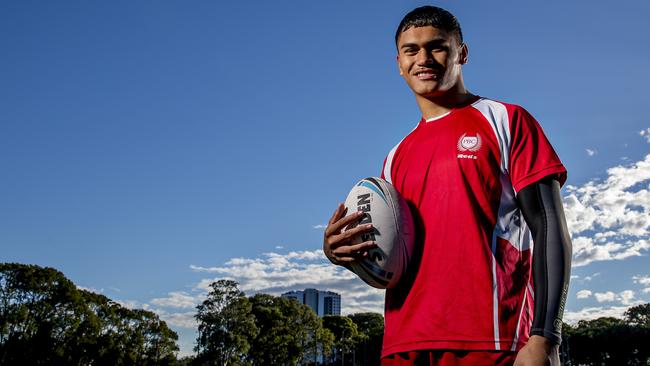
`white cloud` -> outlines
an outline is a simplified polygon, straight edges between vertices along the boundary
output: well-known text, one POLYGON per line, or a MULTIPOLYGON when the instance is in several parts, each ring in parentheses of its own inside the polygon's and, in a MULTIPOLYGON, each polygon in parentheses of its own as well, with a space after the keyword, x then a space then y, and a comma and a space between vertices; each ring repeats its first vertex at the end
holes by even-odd
POLYGON ((581 290, 576 293, 576 297, 579 299, 583 299, 588 298, 591 296, 592 296, 592 291, 588 290, 581 290))
POLYGON ((612 167, 607 172, 607 177, 604 181, 592 180, 579 187, 567 185, 567 194, 564 199, 568 227, 573 236, 574 266, 583 266, 595 261, 620 260, 633 256, 644 255, 650 248, 650 153, 642 160, 630 165, 612 167))
POLYGON ((635 256, 640 256, 650 248, 650 241, 646 240, 629 240, 621 242, 615 242, 597 243, 593 238, 580 236, 572 238, 573 248, 573 266, 583 266, 595 261, 620 260, 635 256))
POLYGON ((185 292, 170 292, 168 297, 159 298, 155 298, 150 301, 153 305, 162 307, 181 308, 195 308, 201 300, 199 296, 192 296, 185 292))
POLYGON ((324 229, 328 226, 323 224, 320 224, 312 226, 313 229, 324 229))
POLYGON ((131 309, 144 309, 148 308, 147 304, 142 304, 139 302, 135 300, 114 300, 115 302, 116 303, 126 308, 131 309))
POLYGON ((635 292, 632 290, 625 290, 618 293, 616 293, 609 291, 598 293, 599 292, 593 293, 593 295, 598 303, 607 302, 619 302, 623 305, 632 306, 630 305, 635 305, 645 302, 641 300, 635 300, 636 296, 635 292))
POLYGON ((77 289, 86 291, 98 294, 102 294, 104 293, 104 289, 96 289, 91 287, 87 287, 76 285, 77 289))
POLYGON ((616 297, 615 293, 611 291, 606 291, 608 292, 600 293, 594 293, 595 299, 599 302, 610 302, 614 301, 616 297))
POLYGON ((607 231, 605 232, 598 232, 594 234, 594 240, 600 243, 604 243, 610 238, 615 237, 620 234, 614 231, 607 231))
MULTIPOLYGON (((182 292, 169 292, 170 297, 152 299, 151 303, 159 307, 153 307, 149 304, 133 300, 114 300, 117 304, 130 309, 142 309, 154 312, 169 325, 183 328, 194 329, 198 328, 194 317, 196 313, 195 309, 190 310, 178 311, 167 310, 160 307, 176 308, 189 308, 189 295, 182 292)), ((205 298, 205 292, 197 295, 193 298, 193 302, 197 304, 205 298)))
POLYGON ((648 128, 639 132, 640 136, 644 137, 647 141, 649 144, 650 142, 650 128, 648 128))
POLYGON ((598 153, 596 152, 598 151, 590 149, 586 149, 586 151, 587 155, 591 157, 592 156, 593 156, 598 153))
POLYGON ((162 309, 149 309, 156 313, 161 319, 168 323, 168 325, 184 328, 192 329, 196 329, 198 325, 194 317, 196 313, 195 311, 177 312, 169 312, 162 309))
MULTIPOLYGON (((284 256, 289 259, 315 260, 322 260, 326 258, 322 250, 320 249, 309 251, 292 251, 284 256)), ((281 255, 276 253, 267 253, 264 255, 277 257, 281 255)))
POLYGON ((618 296, 622 304, 627 305, 631 305, 635 303, 634 299, 635 297, 635 292, 631 290, 626 290, 619 293, 618 296))
MULTIPOLYGON (((645 275, 643 276, 633 276, 632 278, 635 284, 636 283, 645 286, 650 286, 650 276, 645 275)), ((650 287, 645 287, 640 291, 644 294, 650 294, 650 287)))
POLYGON ((650 276, 635 276, 631 278, 635 281, 633 282, 636 283, 643 285, 650 285, 650 276))
POLYGON ((563 320, 568 323, 573 324, 577 323, 580 320, 591 320, 596 319, 602 317, 611 317, 622 318, 624 313, 628 308, 628 306, 612 306, 610 307, 592 307, 586 308, 576 311, 567 311, 564 313, 563 320))
POLYGON ((284 246, 280 245, 276 245, 278 246, 275 246, 275 249, 279 250, 284 249, 284 246))
POLYGON ((355 312, 368 311, 382 312, 384 300, 382 290, 375 289, 365 284, 353 273, 341 267, 333 265, 327 260, 320 249, 308 251, 293 251, 285 254, 273 253, 265 253, 256 258, 235 258, 227 261, 221 266, 212 267, 190 266, 191 270, 198 272, 214 273, 219 277, 203 279, 196 284, 195 290, 204 292, 208 291, 210 283, 220 278, 227 278, 237 281, 241 290, 250 295, 261 292, 272 294, 276 296, 288 291, 309 288, 314 288, 338 292, 342 297, 342 312, 346 314, 355 312))
POLYGON ((570 276, 570 279, 573 280, 578 280, 582 282, 587 282, 592 280, 600 275, 600 272, 596 272, 592 274, 587 276, 582 277, 574 274, 570 276))

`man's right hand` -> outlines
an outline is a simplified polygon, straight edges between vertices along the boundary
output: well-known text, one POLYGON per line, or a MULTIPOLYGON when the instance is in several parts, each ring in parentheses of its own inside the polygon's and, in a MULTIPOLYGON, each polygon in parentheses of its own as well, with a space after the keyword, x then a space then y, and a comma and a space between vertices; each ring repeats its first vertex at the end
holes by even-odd
POLYGON ((347 210, 343 204, 339 204, 329 221, 324 233, 323 250, 325 255, 333 264, 346 266, 350 263, 358 260, 363 257, 368 255, 368 250, 377 247, 375 241, 368 241, 356 244, 352 244, 355 237, 369 231, 373 230, 372 224, 367 224, 354 226, 358 221, 363 218, 364 213, 360 211, 349 215, 345 216, 347 210))

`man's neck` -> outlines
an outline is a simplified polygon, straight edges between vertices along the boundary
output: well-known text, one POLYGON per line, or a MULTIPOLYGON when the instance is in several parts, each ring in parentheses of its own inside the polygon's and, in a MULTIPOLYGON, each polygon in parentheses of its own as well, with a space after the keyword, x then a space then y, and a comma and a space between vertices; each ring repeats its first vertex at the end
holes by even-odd
POLYGON ((458 88, 461 90, 451 90, 442 95, 434 97, 427 97, 416 95, 416 100, 420 109, 424 119, 430 119, 438 117, 448 112, 453 109, 465 106, 473 102, 476 98, 476 96, 472 94, 464 88, 458 88))

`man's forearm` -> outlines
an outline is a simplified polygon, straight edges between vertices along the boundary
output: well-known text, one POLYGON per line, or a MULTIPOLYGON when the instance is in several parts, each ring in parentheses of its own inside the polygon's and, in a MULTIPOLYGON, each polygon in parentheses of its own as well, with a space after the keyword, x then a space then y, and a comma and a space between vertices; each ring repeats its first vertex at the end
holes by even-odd
POLYGON ((534 248, 532 260, 533 279, 535 294, 535 308, 531 335, 540 335, 558 344, 561 342, 561 335, 562 317, 569 284, 572 249, 561 200, 559 182, 554 179, 547 178, 524 188, 518 195, 517 199, 525 219, 532 232, 534 240, 534 248))

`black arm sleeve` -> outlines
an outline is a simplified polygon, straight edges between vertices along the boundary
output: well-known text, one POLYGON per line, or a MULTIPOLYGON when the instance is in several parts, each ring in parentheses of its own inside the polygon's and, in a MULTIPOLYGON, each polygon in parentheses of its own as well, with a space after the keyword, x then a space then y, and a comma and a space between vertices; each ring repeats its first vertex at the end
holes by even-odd
POLYGON ((560 183, 555 179, 547 177, 522 189, 517 196, 517 200, 525 220, 532 232, 534 243, 532 266, 535 296, 534 301, 534 315, 531 335, 538 335, 546 337, 557 344, 561 344, 561 337, 562 317, 569 284, 572 246, 567 228, 560 192, 560 183))

